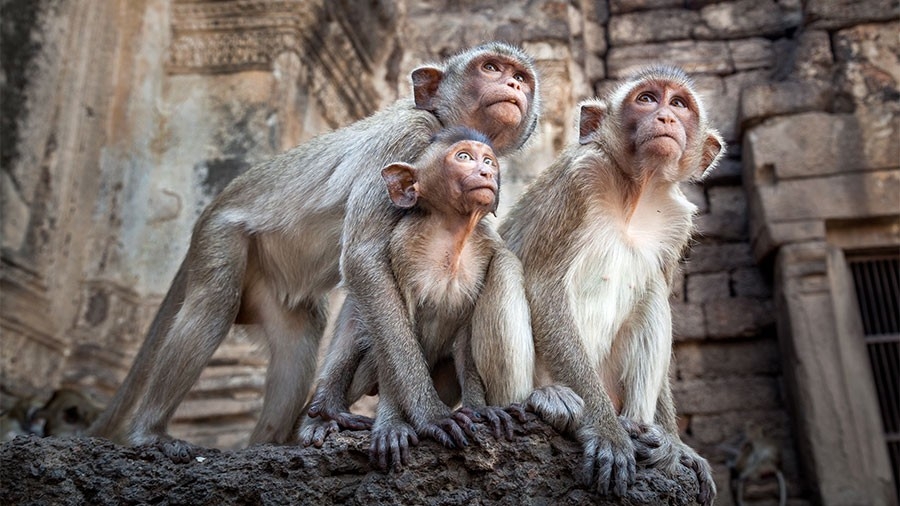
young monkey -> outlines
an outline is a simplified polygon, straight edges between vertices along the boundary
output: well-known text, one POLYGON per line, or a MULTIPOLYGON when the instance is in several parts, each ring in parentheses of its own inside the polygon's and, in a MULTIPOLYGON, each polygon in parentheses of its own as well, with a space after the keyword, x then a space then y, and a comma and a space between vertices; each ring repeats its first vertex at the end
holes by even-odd
POLYGON ((340 426, 366 429, 372 420, 348 413, 348 404, 377 388, 379 400, 372 436, 371 457, 379 467, 398 466, 407 462, 409 444, 418 444, 418 436, 429 436, 450 447, 467 445, 472 431, 472 418, 486 417, 498 437, 503 430, 511 437, 508 413, 494 406, 522 401, 532 389, 534 352, 520 264, 489 224, 481 219, 498 208, 499 166, 487 136, 462 126, 441 131, 416 164, 393 163, 381 170, 390 197, 400 216, 390 235, 389 261, 420 349, 419 357, 432 374, 432 380, 413 385, 416 390, 435 388, 443 401, 453 407, 461 398, 463 407, 439 425, 443 432, 418 431, 403 415, 395 384, 415 382, 406 363, 378 363, 371 348, 376 345, 359 321, 357 302, 349 295, 342 307, 334 337, 300 439, 305 444, 321 445, 324 438, 340 426), (456 374, 446 372, 447 363, 455 364, 456 374), (327 413, 341 413, 334 418, 327 413))

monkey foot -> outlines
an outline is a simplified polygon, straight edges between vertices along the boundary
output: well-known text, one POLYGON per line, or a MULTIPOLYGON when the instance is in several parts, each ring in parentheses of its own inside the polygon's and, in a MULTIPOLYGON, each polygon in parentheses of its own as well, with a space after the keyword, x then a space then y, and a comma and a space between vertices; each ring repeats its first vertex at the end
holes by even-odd
POLYGON ((524 404, 526 410, 536 414, 543 420, 562 433, 571 432, 580 422, 584 407, 584 402, 574 391, 567 387, 559 385, 549 385, 535 389, 529 395, 524 404))
POLYGON ((153 447, 160 451, 174 463, 186 463, 192 460, 203 448, 186 441, 173 438, 167 435, 155 435, 142 438, 134 444, 139 445, 153 447))
POLYGON ((631 440, 624 430, 620 430, 618 437, 604 437, 603 431, 590 426, 580 428, 577 436, 582 442, 584 449, 582 468, 583 481, 601 494, 619 497, 624 496, 629 486, 635 482, 636 468, 635 451, 631 440))
POLYGON ((680 463, 686 467, 693 470, 697 477, 699 485, 699 491, 697 497, 697 502, 703 506, 711 506, 717 493, 716 486, 712 474, 711 468, 707 460, 697 454, 694 450, 683 443, 680 444, 681 455, 679 459, 680 463))
POLYGON ((331 434, 340 431, 339 424, 333 420, 327 420, 307 418, 300 431, 299 438, 301 445, 306 446, 312 445, 318 448, 322 446, 326 438, 331 434))
POLYGON ((506 408, 491 406, 485 406, 478 408, 462 407, 457 410, 457 413, 461 413, 467 416, 474 421, 484 423, 490 426, 492 433, 497 440, 504 436, 509 440, 513 440, 513 422, 512 417, 506 408))
POLYGON ((415 446, 419 445, 419 440, 413 428, 404 422, 395 422, 373 429, 371 438, 370 453, 370 461, 379 469, 385 471, 389 469, 397 470, 409 462, 409 445, 415 446))
POLYGON ((431 438, 439 442, 446 447, 452 449, 460 448, 468 446, 468 440, 466 436, 473 437, 477 429, 471 418, 465 413, 457 411, 446 417, 434 420, 428 423, 419 431, 419 435, 431 438))

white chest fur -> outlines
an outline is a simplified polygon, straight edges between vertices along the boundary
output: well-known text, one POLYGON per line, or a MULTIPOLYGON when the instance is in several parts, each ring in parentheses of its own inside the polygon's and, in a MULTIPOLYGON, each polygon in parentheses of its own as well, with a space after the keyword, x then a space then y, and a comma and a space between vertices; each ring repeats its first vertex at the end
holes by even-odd
POLYGON ((650 297, 668 296, 668 288, 663 280, 663 267, 677 261, 690 230, 694 207, 674 185, 647 189, 636 204, 633 214, 629 217, 621 204, 598 200, 588 211, 579 241, 578 254, 574 259, 569 270, 570 301, 581 336, 594 363, 602 367, 624 328, 650 297))

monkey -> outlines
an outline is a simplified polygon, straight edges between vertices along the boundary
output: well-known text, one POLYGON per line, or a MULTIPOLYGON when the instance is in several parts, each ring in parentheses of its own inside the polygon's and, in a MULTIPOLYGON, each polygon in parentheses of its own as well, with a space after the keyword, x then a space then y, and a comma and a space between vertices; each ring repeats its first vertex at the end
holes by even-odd
MULTIPOLYGON (((367 118, 304 143, 239 175, 204 209, 193 228, 188 250, 123 382, 90 433, 133 445, 155 444, 174 462, 188 461, 196 450, 190 443, 172 438, 166 431, 170 418, 234 323, 261 330, 270 350, 262 410, 249 443, 290 443, 315 374, 317 348, 325 326, 328 293, 341 279, 374 343, 378 361, 392 364, 412 362, 415 339, 387 260, 388 232, 397 217, 390 203, 383 200, 383 182, 377 168, 393 161, 411 161, 427 146, 433 134, 446 126, 463 125, 486 133, 500 157, 521 148, 533 132, 541 115, 538 77, 533 58, 519 48, 500 42, 490 42, 449 57, 443 64, 428 64, 412 71, 413 94, 367 118)), ((435 422, 451 414, 433 392, 414 391, 427 375, 425 364, 416 362, 405 378, 416 378, 393 386, 402 398, 403 414, 421 431, 441 432, 435 422)))
POLYGON ((45 436, 72 436, 84 434, 100 414, 101 408, 91 397, 77 390, 70 388, 62 388, 54 392, 48 402, 34 413, 33 418, 43 424, 45 436))
POLYGON ((732 499, 737 506, 744 506, 744 485, 746 481, 751 480, 757 481, 774 476, 778 484, 779 498, 779 506, 785 506, 787 501, 787 490, 784 476, 780 469, 781 457, 780 451, 776 443, 764 434, 762 428, 756 425, 752 425, 747 427, 741 435, 740 440, 736 447, 728 449, 733 454, 728 463, 730 474, 730 480, 732 499))
POLYGON ((511 440, 511 417, 500 406, 523 401, 532 388, 534 356, 529 313, 519 260, 507 250, 485 216, 496 211, 499 202, 500 166, 487 137, 468 128, 458 127, 443 130, 415 164, 391 163, 382 169, 389 199, 402 215, 391 232, 387 255, 415 334, 419 362, 424 362, 435 381, 414 386, 425 391, 437 387, 437 396, 450 407, 462 400, 462 408, 440 424, 446 433, 420 433, 407 422, 391 382, 416 382, 424 379, 407 377, 408 364, 383 364, 372 359, 373 340, 358 322, 358 304, 351 296, 346 299, 311 405, 309 417, 343 413, 321 421, 307 420, 300 440, 320 447, 326 434, 349 422, 350 428, 367 428, 368 420, 346 413, 349 403, 378 387, 379 403, 372 433, 371 456, 380 469, 406 464, 409 444, 418 444, 418 435, 430 436, 451 448, 467 445, 474 417, 489 420, 498 439, 504 431, 511 440), (456 375, 442 367, 447 363, 455 364, 456 375))
POLYGON ((696 210, 679 188, 679 182, 702 178, 724 154, 724 141, 713 127, 688 75, 679 68, 660 65, 644 69, 625 81, 603 99, 587 99, 580 104, 578 141, 569 145, 522 194, 499 227, 499 233, 522 262, 532 321, 537 367, 557 383, 570 387, 585 402, 574 432, 583 445, 584 459, 581 468, 584 480, 602 494, 622 496, 633 482, 638 456, 670 469, 680 462, 695 470, 700 484, 699 503, 711 504, 716 492, 708 462, 679 439, 669 377, 672 348, 671 310, 668 301, 674 274, 692 233, 692 218, 696 210))
POLYGON ((28 396, 21 397, 5 393, 0 397, 3 401, 3 405, 0 411, 0 441, 4 442, 9 441, 21 435, 32 435, 43 436, 45 428, 43 420, 36 419, 34 415, 42 407, 42 401, 28 396))

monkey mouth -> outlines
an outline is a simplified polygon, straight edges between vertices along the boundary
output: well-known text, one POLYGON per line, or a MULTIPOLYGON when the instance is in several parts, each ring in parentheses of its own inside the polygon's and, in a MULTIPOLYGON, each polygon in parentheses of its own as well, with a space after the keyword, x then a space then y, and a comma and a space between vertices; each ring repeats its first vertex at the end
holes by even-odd
POLYGON ((469 192, 471 192, 479 190, 488 190, 495 194, 496 190, 496 187, 492 185, 481 185, 479 186, 474 186, 468 189, 469 192))

